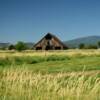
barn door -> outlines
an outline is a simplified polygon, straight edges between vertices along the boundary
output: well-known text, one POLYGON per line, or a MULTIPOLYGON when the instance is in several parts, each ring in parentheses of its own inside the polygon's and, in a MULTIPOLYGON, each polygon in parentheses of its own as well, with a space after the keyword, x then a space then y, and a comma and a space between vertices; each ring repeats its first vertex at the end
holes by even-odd
POLYGON ((47 41, 46 50, 52 50, 52 48, 53 50, 52 45, 50 40, 47 41))

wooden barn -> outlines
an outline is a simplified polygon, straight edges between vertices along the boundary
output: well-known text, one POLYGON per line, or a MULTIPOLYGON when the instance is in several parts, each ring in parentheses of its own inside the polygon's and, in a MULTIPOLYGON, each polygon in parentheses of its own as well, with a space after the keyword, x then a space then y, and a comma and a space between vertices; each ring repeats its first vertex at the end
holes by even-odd
POLYGON ((61 50, 68 49, 68 47, 64 44, 62 44, 64 43, 59 40, 61 39, 59 39, 54 35, 50 33, 47 33, 41 40, 34 45, 34 49, 37 50, 61 50))

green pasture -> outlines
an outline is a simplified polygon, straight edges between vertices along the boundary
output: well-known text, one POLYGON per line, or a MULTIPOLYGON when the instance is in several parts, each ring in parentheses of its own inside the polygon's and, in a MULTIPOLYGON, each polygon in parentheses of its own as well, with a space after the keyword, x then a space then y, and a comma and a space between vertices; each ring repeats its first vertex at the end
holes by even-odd
POLYGON ((11 51, 0 51, 0 100, 90 100, 100 100, 100 54, 99 50, 90 50, 92 51, 86 50, 70 50, 66 51, 46 51, 48 52, 42 51, 25 51, 21 52, 11 51))
POLYGON ((77 55, 73 56, 59 55, 51 55, 49 56, 11 56, 2 58, 1 56, 0 61, 0 69, 12 68, 16 69, 17 68, 26 68, 33 71, 34 72, 49 73, 67 72, 79 71, 83 71, 83 70, 85 71, 100 70, 100 56, 93 55, 93 56, 77 55))

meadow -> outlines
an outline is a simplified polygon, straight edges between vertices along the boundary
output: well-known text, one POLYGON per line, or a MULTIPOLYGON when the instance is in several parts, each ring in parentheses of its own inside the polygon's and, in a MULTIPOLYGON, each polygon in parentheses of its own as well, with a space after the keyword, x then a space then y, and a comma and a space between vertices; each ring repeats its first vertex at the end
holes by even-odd
POLYGON ((0 51, 0 100, 89 100, 87 99, 94 100, 100 100, 100 51, 99 49, 97 50, 74 50, 54 51, 24 51, 20 52, 14 51, 0 51))

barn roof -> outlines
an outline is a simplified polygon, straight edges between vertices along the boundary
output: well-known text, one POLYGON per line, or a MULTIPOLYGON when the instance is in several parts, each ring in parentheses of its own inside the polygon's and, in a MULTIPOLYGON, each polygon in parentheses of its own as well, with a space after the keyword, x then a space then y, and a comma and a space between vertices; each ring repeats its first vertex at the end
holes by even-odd
POLYGON ((67 48, 68 48, 62 41, 53 34, 51 33, 47 33, 43 38, 34 45, 34 47, 38 44, 45 38, 49 35, 50 36, 54 38, 62 45, 67 48))

